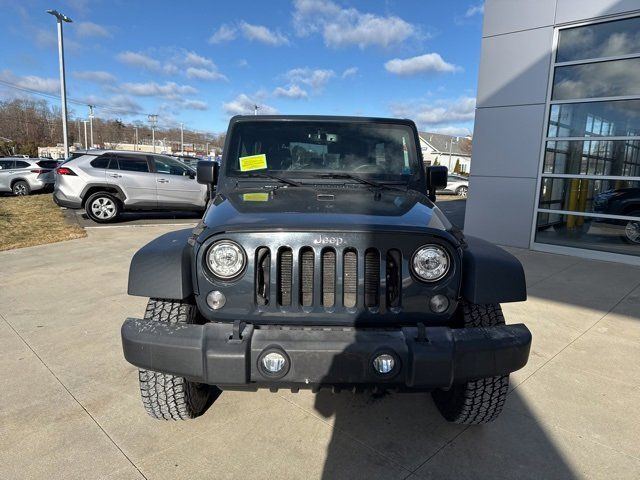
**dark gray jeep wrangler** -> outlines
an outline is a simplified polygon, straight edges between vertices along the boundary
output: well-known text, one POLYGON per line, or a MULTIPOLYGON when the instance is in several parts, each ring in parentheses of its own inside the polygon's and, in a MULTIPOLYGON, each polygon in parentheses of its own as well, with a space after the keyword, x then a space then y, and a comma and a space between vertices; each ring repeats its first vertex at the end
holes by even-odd
POLYGON ((527 364, 532 334, 523 324, 505 325, 500 303, 526 300, 524 270, 512 255, 482 240, 461 234, 433 203, 436 189, 446 185, 447 172, 445 167, 423 167, 416 126, 409 120, 343 117, 287 116, 244 116, 231 119, 221 163, 199 162, 198 180, 216 189, 201 223, 193 230, 181 230, 163 235, 137 251, 131 263, 128 293, 151 298, 143 319, 128 318, 122 326, 124 357, 138 368, 143 404, 150 415, 162 419, 186 419, 201 415, 223 390, 324 388, 362 390, 431 391, 435 403, 446 419, 458 423, 485 423, 498 417, 507 396, 509 374, 527 364))

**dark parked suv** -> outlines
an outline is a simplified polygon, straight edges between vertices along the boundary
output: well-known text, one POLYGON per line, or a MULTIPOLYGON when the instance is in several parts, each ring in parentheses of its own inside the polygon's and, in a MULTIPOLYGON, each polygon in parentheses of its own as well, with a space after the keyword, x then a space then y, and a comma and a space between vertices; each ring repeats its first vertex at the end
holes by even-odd
POLYGON ((520 263, 510 254, 482 240, 461 234, 433 203, 436 189, 446 186, 446 167, 429 167, 424 171, 415 124, 407 120, 346 117, 284 116, 245 116, 231 119, 221 164, 200 161, 197 181, 218 188, 202 220, 194 230, 181 230, 163 235, 139 250, 131 261, 128 294, 151 298, 143 319, 127 318, 121 330, 125 358, 138 368, 142 400, 149 415, 162 419, 186 419, 200 415, 217 397, 220 390, 233 390, 322 388, 431 391, 438 408, 449 421, 474 424, 492 421, 501 411, 508 392, 509 374, 527 364, 531 340, 530 332, 523 324, 505 325, 500 303, 526 300, 525 277, 520 263))

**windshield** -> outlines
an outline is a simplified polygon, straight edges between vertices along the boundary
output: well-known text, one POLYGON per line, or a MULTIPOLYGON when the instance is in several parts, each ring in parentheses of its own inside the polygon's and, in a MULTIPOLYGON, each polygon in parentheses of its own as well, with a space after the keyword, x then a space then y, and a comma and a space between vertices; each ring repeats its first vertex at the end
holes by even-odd
POLYGON ((237 124, 233 130, 226 167, 226 175, 231 176, 249 176, 261 173, 300 178, 331 174, 373 176, 382 180, 407 181, 408 176, 416 174, 419 168, 415 146, 414 133, 409 126, 396 124, 302 121, 261 121, 237 124))

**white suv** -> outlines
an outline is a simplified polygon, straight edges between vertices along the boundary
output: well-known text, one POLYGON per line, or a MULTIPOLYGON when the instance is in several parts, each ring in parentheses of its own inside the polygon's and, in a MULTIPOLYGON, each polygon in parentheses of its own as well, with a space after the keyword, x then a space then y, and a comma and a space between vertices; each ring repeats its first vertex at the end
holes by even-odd
POLYGON ((57 167, 57 161, 48 159, 15 157, 16 158, 0 158, 0 192, 11 192, 15 195, 28 195, 32 192, 49 188, 53 186, 54 180, 53 170, 57 167))
POLYGON ((61 206, 77 209, 84 208, 88 216, 96 222, 103 223, 115 221, 122 210, 205 210, 208 198, 208 188, 196 182, 194 170, 176 159, 167 156, 137 152, 102 150, 92 150, 86 153, 77 155, 56 169, 54 192, 54 201, 61 206))

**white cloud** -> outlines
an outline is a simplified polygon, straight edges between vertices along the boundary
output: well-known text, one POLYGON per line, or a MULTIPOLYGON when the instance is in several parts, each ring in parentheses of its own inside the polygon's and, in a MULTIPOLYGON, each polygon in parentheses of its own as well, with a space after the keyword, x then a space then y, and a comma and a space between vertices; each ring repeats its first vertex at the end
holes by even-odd
POLYGON ((220 73, 215 70, 205 68, 201 68, 189 67, 186 71, 186 76, 191 79, 210 80, 227 80, 226 76, 220 73))
POLYGON ((248 61, 245 59, 241 59, 236 62, 236 66, 241 68, 248 67, 249 65, 248 61))
POLYGON ((72 76, 77 79, 98 83, 110 84, 115 82, 116 80, 115 76, 108 72, 104 71, 76 71, 72 72, 72 76))
POLYGON ((290 42, 286 37, 279 32, 273 32, 266 27, 261 25, 254 25, 243 21, 239 26, 242 33, 245 38, 251 41, 256 41, 267 45, 274 46, 286 45, 290 42))
POLYGON ((306 36, 312 33, 320 33, 323 37, 326 45, 335 48, 356 45, 361 49, 371 46, 388 47, 402 43, 409 38, 418 34, 417 27, 396 16, 383 16, 362 12, 354 8, 343 8, 331 0, 295 0, 294 5, 293 22, 298 36, 306 36))
POLYGON ((273 94, 278 97, 297 98, 308 98, 308 93, 303 89, 297 85, 290 85, 288 88, 278 87, 274 90, 273 94))
POLYGON ((181 105, 184 109, 195 110, 206 110, 208 109, 208 105, 206 102, 197 100, 186 100, 181 103, 181 105))
POLYGON ((211 36, 208 41, 211 44, 218 44, 226 42, 233 40, 237 37, 237 28, 233 26, 226 24, 222 24, 211 36))
POLYGON ((462 70, 459 66, 444 61, 438 53, 430 53, 405 59, 395 58, 386 62, 384 66, 386 70, 394 74, 406 76, 421 73, 436 72, 440 73, 449 72, 454 72, 462 70))
POLYGON ((102 26, 92 22, 79 22, 75 25, 74 30, 80 38, 87 37, 98 37, 107 38, 112 36, 108 29, 102 26))
POLYGON ((348 78, 353 77, 358 74, 358 67, 351 67, 346 69, 345 69, 341 75, 341 78, 344 79, 348 78))
POLYGON ((58 79, 52 78, 46 78, 33 75, 22 76, 18 76, 8 69, 0 71, 0 80, 25 89, 33 90, 44 93, 56 94, 60 92, 60 84, 58 79))
POLYGON ((430 133, 438 133, 446 135, 455 136, 462 136, 464 137, 472 135, 472 131, 470 128, 462 126, 445 126, 441 127, 430 128, 430 133))
POLYGON ((214 62, 210 59, 200 55, 192 51, 187 51, 183 59, 183 63, 188 66, 197 67, 215 67, 214 62))
POLYGON ((155 96, 170 99, 177 99, 184 95, 188 95, 197 93, 197 91, 194 87, 187 85, 180 85, 173 82, 166 82, 162 85, 155 82, 150 82, 146 83, 122 83, 119 88, 129 94, 136 96, 155 96))
POLYGON ((133 115, 141 113, 143 111, 141 106, 133 99, 130 96, 122 94, 117 94, 110 97, 91 95, 85 96, 80 99, 87 104, 98 104, 102 107, 96 107, 101 117, 111 118, 129 114, 133 115), (108 108, 102 109, 103 106, 108 108))
POLYGON ((157 71, 161 69, 161 62, 147 55, 138 52, 128 51, 119 53, 116 57, 116 59, 121 62, 129 65, 143 68, 149 70, 157 71))
POLYGON ((245 115, 254 113, 254 105, 258 105, 260 114, 276 114, 277 110, 273 107, 262 103, 263 95, 258 94, 251 96, 244 94, 240 94, 231 101, 223 103, 222 108, 229 115, 245 115))
POLYGON ((476 99, 472 97, 462 97, 452 100, 438 100, 430 104, 422 102, 405 102, 392 104, 389 109, 393 116, 413 119, 421 128, 446 124, 463 123, 473 121, 475 114, 476 99))
POLYGON ((307 85, 317 91, 322 89, 336 74, 333 70, 325 69, 313 69, 305 67, 306 68, 298 68, 289 70, 285 75, 291 84, 297 84, 299 83, 307 85))
POLYGON ((472 17, 476 15, 483 15, 484 13, 484 4, 478 4, 480 5, 471 6, 466 10, 464 17, 468 18, 472 17))

